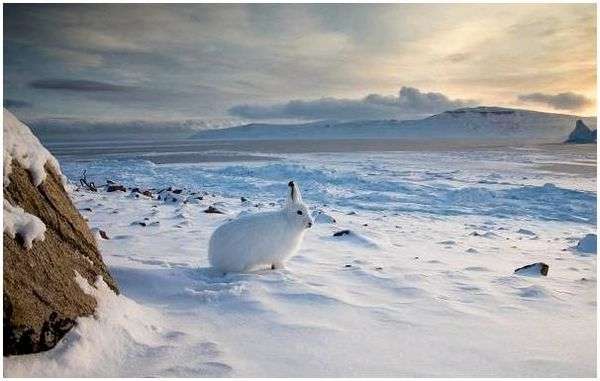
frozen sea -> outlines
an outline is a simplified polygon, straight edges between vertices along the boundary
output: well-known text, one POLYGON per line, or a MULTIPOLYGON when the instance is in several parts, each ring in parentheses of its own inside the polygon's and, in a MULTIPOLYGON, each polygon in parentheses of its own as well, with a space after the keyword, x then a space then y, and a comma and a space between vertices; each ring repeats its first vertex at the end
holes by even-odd
POLYGON ((98 283, 96 291, 101 302, 97 316, 84 319, 55 349, 43 354, 4 359, 6 376, 226 376, 267 377, 366 376, 418 377, 422 376, 589 377, 596 376, 596 255, 578 252, 574 247, 584 235, 596 232, 596 145, 548 145, 504 147, 482 144, 475 146, 444 143, 427 144, 385 140, 266 141, 161 141, 46 142, 74 186, 71 196, 93 228, 105 229, 110 240, 99 239, 100 249, 123 294, 114 297, 98 283), (334 223, 320 217, 307 234, 299 252, 280 270, 261 269, 247 274, 215 274, 207 265, 207 242, 214 228, 240 213, 253 213, 277 208, 284 202, 288 180, 297 180, 309 209, 332 216, 334 223), (181 197, 166 201, 106 192, 92 193, 74 188, 83 170, 98 185, 110 179, 131 187, 184 189, 181 197), (548 277, 513 275, 515 268, 542 261, 550 266, 548 277), (210 204, 226 211, 225 215, 203 213, 210 204), (334 238, 334 231, 350 229, 352 234, 334 238), (131 225, 136 221, 149 221, 148 226, 131 225))

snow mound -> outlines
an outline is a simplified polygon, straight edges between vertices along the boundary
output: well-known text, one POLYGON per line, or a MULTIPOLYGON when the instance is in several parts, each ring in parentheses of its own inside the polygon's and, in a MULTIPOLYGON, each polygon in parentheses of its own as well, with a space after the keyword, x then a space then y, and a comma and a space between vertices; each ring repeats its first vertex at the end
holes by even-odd
POLYGON ((597 238, 596 234, 587 234, 586 236, 579 241, 576 248, 579 252, 591 254, 596 254, 597 248, 597 238))
POLYGON ((183 353, 175 344, 192 339, 185 333, 168 328, 163 315, 155 309, 143 306, 124 296, 115 294, 99 276, 93 286, 76 271, 74 280, 85 293, 94 297, 98 303, 94 316, 79 318, 76 325, 52 351, 29 356, 14 356, 4 359, 4 374, 11 377, 154 377, 165 374, 176 376, 195 374, 211 377, 227 375, 229 366, 215 362, 213 358, 218 351, 215 343, 203 342, 192 344, 200 349, 194 353, 183 353), (193 372, 185 371, 185 367, 193 368, 193 372))
POLYGON ((314 211, 312 214, 313 219, 315 223, 322 224, 335 224, 336 222, 335 218, 328 214, 323 211, 319 210, 320 211, 314 211))
POLYGON ((42 144, 26 125, 21 122, 11 113, 4 108, 4 121, 3 128, 4 148, 3 152, 4 168, 4 187, 9 186, 9 176, 11 172, 12 161, 17 160, 21 166, 29 171, 36 186, 40 185, 44 181, 46 174, 44 167, 46 163, 50 163, 61 177, 65 186, 66 180, 62 175, 58 162, 42 144))
POLYGON ((26 249, 31 249, 32 245, 34 241, 43 241, 46 228, 45 224, 37 217, 24 211, 22 208, 13 206, 6 200, 4 200, 4 215, 3 219, 4 223, 4 232, 14 239, 18 235, 22 238, 26 249))

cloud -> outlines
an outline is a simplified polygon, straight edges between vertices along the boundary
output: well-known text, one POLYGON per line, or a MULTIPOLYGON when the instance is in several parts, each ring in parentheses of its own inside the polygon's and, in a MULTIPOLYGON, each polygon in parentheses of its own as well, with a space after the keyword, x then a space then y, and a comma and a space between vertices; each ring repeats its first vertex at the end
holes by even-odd
POLYGON ((29 83, 29 87, 37 89, 54 90, 76 91, 81 92, 126 92, 135 89, 130 86, 116 85, 102 82, 87 80, 52 79, 41 79, 39 80, 35 80, 29 83))
POLYGON ((305 119, 309 120, 326 119, 351 120, 362 119, 383 119, 387 118, 406 119, 422 117, 457 108, 473 106, 478 103, 473 100, 451 99, 442 93, 430 92, 422 92, 418 89, 410 87, 402 87, 398 96, 384 96, 376 94, 371 94, 359 100, 331 98, 323 98, 316 100, 293 100, 286 103, 270 105, 238 105, 230 108, 229 113, 239 117, 251 119, 305 119))
POLYGON ((5 108, 27 108, 32 107, 32 103, 21 100, 11 99, 4 99, 3 103, 5 108))
POLYGON ((534 93, 519 95, 518 99, 523 102, 530 102, 548 105, 549 106, 555 109, 562 110, 580 110, 593 104, 592 100, 582 95, 571 92, 563 92, 565 93, 554 94, 534 93))

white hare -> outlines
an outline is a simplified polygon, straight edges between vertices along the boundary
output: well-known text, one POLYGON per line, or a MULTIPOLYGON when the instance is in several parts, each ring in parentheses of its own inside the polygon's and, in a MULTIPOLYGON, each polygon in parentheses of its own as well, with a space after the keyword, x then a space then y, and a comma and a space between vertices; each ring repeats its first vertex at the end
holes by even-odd
POLYGON ((273 269, 282 267, 284 261, 296 252, 303 238, 306 229, 311 227, 313 222, 302 200, 300 192, 296 184, 290 180, 287 203, 281 210, 247 215, 225 223, 214 231, 209 241, 208 256, 211 266, 223 272, 243 272, 262 265, 269 266, 273 269))

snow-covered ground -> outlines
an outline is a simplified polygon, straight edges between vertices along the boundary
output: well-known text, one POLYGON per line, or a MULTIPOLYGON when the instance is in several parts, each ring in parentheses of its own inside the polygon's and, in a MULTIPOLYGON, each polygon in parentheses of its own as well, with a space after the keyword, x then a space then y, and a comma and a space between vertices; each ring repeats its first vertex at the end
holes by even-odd
POLYGON ((574 250, 579 239, 596 230, 596 201, 595 148, 548 147, 371 153, 321 153, 278 155, 279 161, 161 164, 135 159, 60 160, 63 173, 75 184, 83 168, 98 185, 108 178, 129 186, 185 189, 181 195, 166 202, 122 193, 73 191, 72 197, 92 228, 105 230, 110 240, 98 238, 101 251, 122 292, 117 298, 98 281, 96 289, 82 282, 82 286, 101 300, 96 318, 84 318, 55 349, 42 354, 7 358, 4 362, 5 376, 408 376, 586 376, 596 375, 596 255, 574 250), (337 222, 321 217, 307 233, 299 253, 288 262, 285 269, 223 275, 208 268, 207 243, 214 228, 241 212, 252 213, 276 208, 284 202, 288 180, 297 180, 309 209, 326 213, 337 222), (547 277, 514 275, 515 268, 542 261, 550 266, 547 277), (227 215, 203 213, 210 204, 227 211, 227 215), (352 233, 335 237, 332 233, 348 228, 352 233), (564 170, 564 165, 578 167, 580 171, 564 170))

